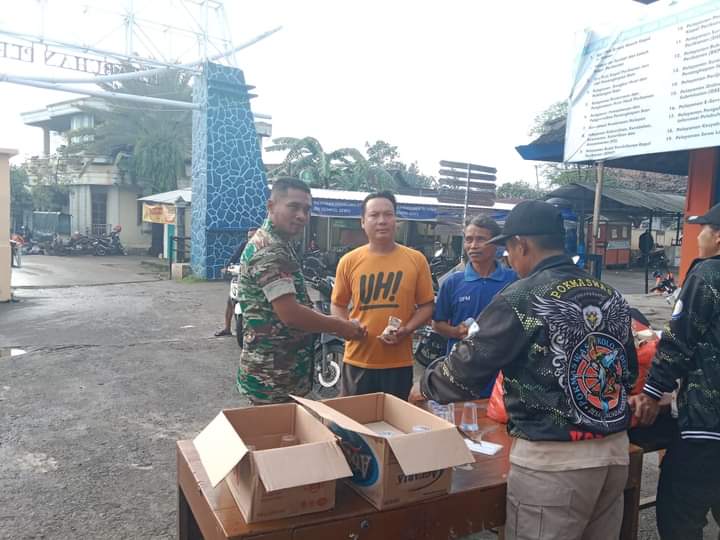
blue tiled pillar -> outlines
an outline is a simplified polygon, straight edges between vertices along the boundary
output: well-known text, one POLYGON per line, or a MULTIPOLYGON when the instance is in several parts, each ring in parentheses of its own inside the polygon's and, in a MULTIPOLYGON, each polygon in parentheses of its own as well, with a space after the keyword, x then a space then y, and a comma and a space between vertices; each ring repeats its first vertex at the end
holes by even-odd
POLYGON ((268 193, 267 182, 243 73, 239 69, 206 62, 203 68, 203 75, 196 78, 193 90, 193 102, 202 105, 193 115, 191 267, 197 277, 212 279, 220 278, 220 270, 246 235, 247 229, 260 225, 265 215, 268 193))

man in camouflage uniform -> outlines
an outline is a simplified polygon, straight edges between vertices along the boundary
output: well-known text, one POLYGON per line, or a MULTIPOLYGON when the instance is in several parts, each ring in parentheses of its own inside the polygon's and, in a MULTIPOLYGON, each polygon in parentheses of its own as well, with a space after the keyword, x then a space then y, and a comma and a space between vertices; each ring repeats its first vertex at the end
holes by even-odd
POLYGON ((315 333, 326 332, 340 335, 346 339, 359 339, 365 332, 357 322, 324 315, 313 310, 297 255, 291 243, 292 238, 302 232, 308 220, 312 202, 309 187, 299 179, 281 178, 274 182, 265 222, 248 243, 242 255, 239 282, 239 294, 243 317, 244 346, 237 376, 237 387, 254 405, 289 401, 289 394, 306 395, 311 389, 315 333))

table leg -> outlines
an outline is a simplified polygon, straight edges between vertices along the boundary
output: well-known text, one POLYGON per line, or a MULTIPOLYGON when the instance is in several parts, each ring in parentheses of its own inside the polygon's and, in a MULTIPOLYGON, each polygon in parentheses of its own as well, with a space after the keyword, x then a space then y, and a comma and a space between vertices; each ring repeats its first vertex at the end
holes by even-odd
POLYGON ((178 540, 203 540, 203 538, 191 508, 182 489, 178 484, 178 540))
POLYGON ((639 451, 630 453, 630 461, 628 471, 628 482, 624 494, 624 503, 623 516, 620 536, 620 540, 637 540, 639 529, 639 516, 642 472, 643 462, 643 453, 639 451))

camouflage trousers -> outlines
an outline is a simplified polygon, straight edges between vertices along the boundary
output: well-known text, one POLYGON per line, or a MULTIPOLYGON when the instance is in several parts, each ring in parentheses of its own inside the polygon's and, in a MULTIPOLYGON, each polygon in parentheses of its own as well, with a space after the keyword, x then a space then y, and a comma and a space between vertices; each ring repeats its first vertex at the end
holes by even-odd
POLYGON ((288 365, 287 354, 264 354, 243 349, 237 374, 236 386, 239 392, 247 397, 253 405, 260 405, 287 402, 291 401, 290 394, 304 396, 312 390, 312 356, 307 349, 301 349, 293 355, 295 360, 292 365, 288 365))

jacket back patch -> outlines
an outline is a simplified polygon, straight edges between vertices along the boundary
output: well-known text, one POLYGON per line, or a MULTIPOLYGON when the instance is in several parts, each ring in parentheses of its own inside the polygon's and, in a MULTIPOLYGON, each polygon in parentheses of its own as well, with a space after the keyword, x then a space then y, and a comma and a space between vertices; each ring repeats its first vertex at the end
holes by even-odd
POLYGON ((569 409, 574 416, 573 423, 585 426, 591 430, 614 431, 613 425, 625 425, 627 421, 627 389, 623 382, 628 370, 628 361, 624 344, 629 340, 630 316, 628 306, 620 294, 613 290, 609 296, 602 289, 590 287, 564 287, 561 282, 555 290, 564 289, 559 295, 536 296, 531 303, 535 315, 546 323, 554 373, 560 386, 564 391, 569 409))

